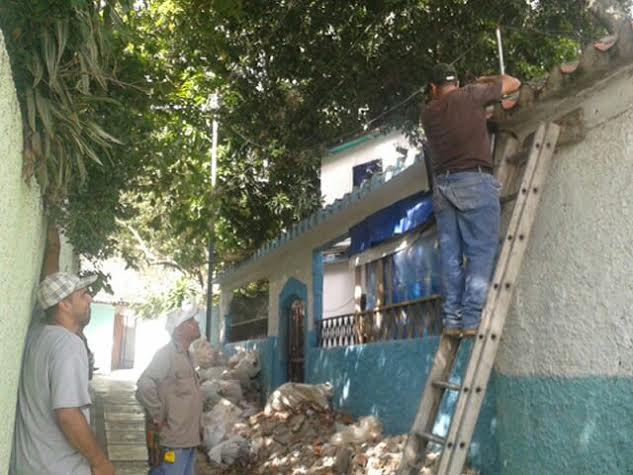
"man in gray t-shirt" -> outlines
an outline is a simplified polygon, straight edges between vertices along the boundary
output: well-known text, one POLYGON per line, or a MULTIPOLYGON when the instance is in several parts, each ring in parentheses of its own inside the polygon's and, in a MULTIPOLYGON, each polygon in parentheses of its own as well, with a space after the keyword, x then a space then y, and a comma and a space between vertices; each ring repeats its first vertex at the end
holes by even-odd
POLYGON ((89 412, 91 401, 88 386, 88 357, 85 346, 77 333, 89 317, 91 297, 86 287, 95 281, 94 277, 82 279, 71 274, 57 273, 49 276, 41 282, 38 292, 38 299, 47 316, 46 321, 34 324, 29 330, 25 345, 19 390, 14 439, 14 449, 10 475, 114 475, 114 469, 99 446, 89 424, 89 412))

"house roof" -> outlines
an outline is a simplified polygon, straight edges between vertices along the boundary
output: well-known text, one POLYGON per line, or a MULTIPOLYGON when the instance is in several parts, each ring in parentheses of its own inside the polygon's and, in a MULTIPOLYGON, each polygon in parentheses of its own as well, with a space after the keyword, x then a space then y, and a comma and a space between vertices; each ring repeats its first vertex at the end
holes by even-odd
POLYGON ((397 166, 388 167, 383 171, 374 175, 360 186, 294 225, 275 239, 266 243, 246 260, 237 265, 226 270, 215 278, 215 282, 221 283, 236 272, 254 264, 258 260, 274 252, 290 242, 299 238, 307 232, 326 222, 350 206, 362 200, 368 195, 380 188, 393 178, 402 174, 424 160, 423 154, 417 154, 413 161, 397 166))
POLYGON ((603 38, 588 45, 582 52, 578 60, 555 66, 545 78, 524 83, 518 93, 505 99, 495 109, 493 116, 494 121, 500 123, 513 123, 520 122, 547 103, 565 96, 569 96, 589 86, 602 77, 611 73, 615 68, 633 62, 633 22, 628 20, 621 23, 619 31, 615 34, 603 38))

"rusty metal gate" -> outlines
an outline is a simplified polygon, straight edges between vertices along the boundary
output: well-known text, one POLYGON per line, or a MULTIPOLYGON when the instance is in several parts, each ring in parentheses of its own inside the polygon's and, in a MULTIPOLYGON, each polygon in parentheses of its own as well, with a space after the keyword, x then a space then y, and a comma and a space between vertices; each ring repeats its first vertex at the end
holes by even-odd
POLYGON ((295 300, 290 307, 290 317, 288 320, 288 379, 291 382, 296 382, 300 383, 304 382, 304 326, 305 306, 304 302, 300 300, 295 300))

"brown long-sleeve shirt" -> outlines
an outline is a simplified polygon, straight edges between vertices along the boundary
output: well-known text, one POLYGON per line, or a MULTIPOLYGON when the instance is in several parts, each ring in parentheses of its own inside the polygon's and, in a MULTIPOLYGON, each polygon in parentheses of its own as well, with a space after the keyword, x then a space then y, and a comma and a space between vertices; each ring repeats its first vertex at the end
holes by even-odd
POLYGON ((201 442, 200 435, 203 401, 200 384, 188 351, 179 350, 176 344, 172 341, 158 351, 137 382, 136 398, 147 411, 155 422, 166 421, 166 425, 160 431, 160 442, 162 446, 170 448, 186 448, 198 446, 201 442))

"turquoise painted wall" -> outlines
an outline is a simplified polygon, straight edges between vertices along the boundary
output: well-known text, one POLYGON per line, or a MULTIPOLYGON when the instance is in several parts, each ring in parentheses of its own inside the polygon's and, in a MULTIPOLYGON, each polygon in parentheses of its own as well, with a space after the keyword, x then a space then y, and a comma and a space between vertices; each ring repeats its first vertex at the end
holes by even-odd
MULTIPOLYGON (((329 349, 311 348, 310 353, 308 373, 308 382, 316 384, 330 381, 334 387, 333 406, 338 410, 356 417, 373 414, 381 420, 387 434, 398 434, 407 433, 416 415, 426 376, 432 365, 439 339, 433 336, 421 339, 403 340, 329 349)), ((471 449, 472 462, 479 468, 485 467, 483 474, 498 474, 497 451, 495 439, 496 428, 494 391, 489 391, 487 395, 471 449)), ((435 431, 438 435, 446 435, 450 415, 456 400, 455 394, 445 399, 435 431)), ((470 345, 465 345, 460 350, 455 375, 463 371, 470 345)))
POLYGON ((566 475, 633 475, 633 451, 631 447, 631 434, 633 430, 633 410, 630 403, 633 392, 633 379, 612 377, 568 378, 546 378, 506 376, 497 374, 494 385, 498 394, 503 394, 503 398, 497 398, 497 421, 499 433, 502 437, 499 449, 499 462, 502 475, 541 475, 545 474, 566 475))
POLYGON ((84 331, 87 338, 89 347, 95 356, 95 365, 100 373, 110 373, 111 367, 114 326, 115 309, 114 305, 94 303, 91 306, 91 321, 84 331))

